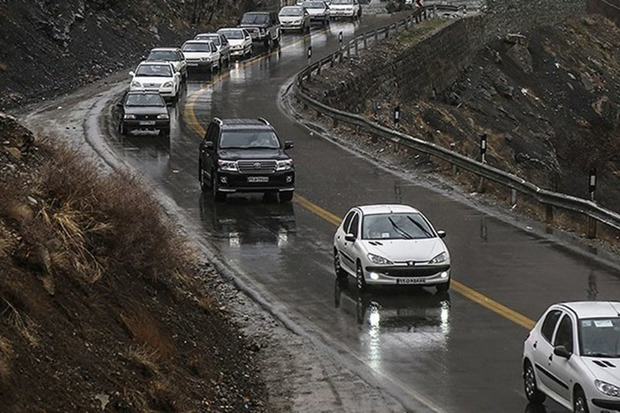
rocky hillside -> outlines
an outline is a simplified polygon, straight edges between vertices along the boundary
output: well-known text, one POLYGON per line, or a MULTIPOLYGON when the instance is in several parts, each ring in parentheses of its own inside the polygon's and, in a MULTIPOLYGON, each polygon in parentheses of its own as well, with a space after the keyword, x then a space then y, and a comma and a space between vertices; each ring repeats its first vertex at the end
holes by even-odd
POLYGON ((452 33, 466 46, 467 32, 454 23, 429 22, 427 27, 386 42, 372 54, 364 54, 334 68, 327 68, 304 84, 307 92, 330 105, 354 112, 361 112, 391 126, 394 107, 400 103, 402 111, 401 129, 414 136, 443 145, 474 158, 479 158, 480 135, 487 134, 489 141, 488 162, 546 188, 584 198, 588 198, 588 172, 596 167, 599 175, 597 201, 616 211, 620 202, 620 77, 620 31, 611 21, 597 15, 569 19, 554 26, 543 26, 520 35, 504 35, 473 55, 464 56, 470 64, 456 77, 453 62, 461 57, 452 38, 446 39, 444 33, 452 33), (374 85, 359 89, 356 96, 347 85, 374 85), (411 67, 420 68, 418 72, 402 75, 411 67), (448 86, 437 90, 428 86, 441 84, 448 86))
POLYGON ((4 412, 107 412, 186 411, 215 412, 268 412, 266 387, 259 376, 256 356, 259 346, 247 339, 225 309, 227 302, 221 303, 211 293, 220 279, 211 268, 198 264, 191 249, 164 217, 160 207, 135 178, 115 173, 104 176, 79 153, 37 139, 12 118, 0 113, 0 307, 0 408, 4 412))
POLYGON ((0 110, 5 110, 21 104, 66 93, 81 85, 106 76, 121 69, 133 67, 150 48, 158 46, 178 46, 198 32, 233 24, 246 9, 268 6, 271 2, 248 0, 12 0, 0 2, 0 91, 0 110))

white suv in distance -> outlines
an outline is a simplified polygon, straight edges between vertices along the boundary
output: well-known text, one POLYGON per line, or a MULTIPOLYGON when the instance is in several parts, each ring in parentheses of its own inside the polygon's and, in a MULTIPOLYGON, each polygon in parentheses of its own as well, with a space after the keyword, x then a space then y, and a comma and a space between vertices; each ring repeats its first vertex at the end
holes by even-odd
POLYGON ((220 54, 220 64, 223 66, 225 63, 227 67, 230 63, 231 53, 231 47, 227 39, 223 34, 215 33, 202 33, 195 36, 194 40, 208 40, 213 42, 217 47, 220 54))
POLYGON ((353 20, 360 18, 362 13, 361 7, 358 0, 332 0, 330 5, 331 13, 331 17, 336 18, 347 18, 353 20))
POLYGON ((448 291, 450 284, 450 256, 447 248, 442 239, 446 235, 445 231, 436 231, 430 222, 419 210, 407 205, 388 204, 359 206, 349 210, 336 232, 333 239, 334 268, 338 278, 347 278, 349 274, 357 280, 358 290, 363 291, 369 285, 401 285, 434 286, 440 292, 448 291))
POLYGON ((181 48, 186 58, 188 68, 205 69, 212 73, 221 68, 220 63, 220 54, 216 45, 212 41, 204 40, 187 40, 181 48))
POLYGON ((224 35, 230 44, 231 52, 231 57, 247 57, 252 55, 253 42, 250 34, 246 29, 238 28, 222 28, 217 31, 217 33, 224 35))
POLYGON ((570 411, 578 413, 608 413, 620 411, 620 302, 586 301, 560 303, 550 306, 532 329, 524 343, 523 360, 523 374, 525 394, 529 401, 535 404, 541 404, 548 396, 570 411))
POLYGON ((146 59, 148 61, 168 61, 172 63, 176 71, 180 73, 183 81, 187 79, 187 63, 183 54, 180 48, 174 47, 168 48, 156 48, 152 49, 146 59))
POLYGON ((166 99, 176 102, 180 91, 181 77, 180 73, 176 71, 172 63, 165 61, 143 61, 137 66, 136 70, 129 73, 132 78, 130 85, 130 91, 157 91, 166 99))

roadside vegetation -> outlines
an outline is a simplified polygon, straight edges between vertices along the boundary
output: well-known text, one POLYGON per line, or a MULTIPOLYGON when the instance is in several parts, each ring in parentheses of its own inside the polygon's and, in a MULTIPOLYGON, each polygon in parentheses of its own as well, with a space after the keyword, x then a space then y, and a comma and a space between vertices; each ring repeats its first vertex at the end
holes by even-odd
POLYGON ((20 412, 45 411, 235 411, 265 411, 266 388, 258 377, 252 348, 223 308, 209 293, 210 268, 199 265, 199 260, 162 213, 160 207, 137 178, 124 173, 104 173, 75 151, 45 139, 39 140, 10 117, 0 114, 0 405, 3 411, 20 412))

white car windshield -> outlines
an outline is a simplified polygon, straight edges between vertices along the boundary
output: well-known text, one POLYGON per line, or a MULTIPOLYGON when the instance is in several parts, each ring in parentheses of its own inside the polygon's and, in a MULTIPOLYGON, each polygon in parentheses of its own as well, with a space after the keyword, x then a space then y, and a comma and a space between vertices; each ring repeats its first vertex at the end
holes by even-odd
POLYGON ((334 5, 353 5, 353 0, 332 0, 331 4, 334 5))
POLYGON ((172 71, 170 66, 166 65, 155 65, 150 64, 146 65, 140 65, 136 71, 136 76, 153 77, 172 77, 172 71))
POLYGON ((239 30, 223 30, 219 33, 221 33, 228 39, 244 39, 244 35, 243 31, 239 30))
POLYGON ((269 15, 265 14, 255 14, 249 13, 244 15, 241 21, 241 24, 249 24, 251 25, 256 24, 265 24, 269 22, 269 15))
POLYGON ((304 2, 303 5, 304 8, 309 9, 307 8, 316 9, 323 9, 326 7, 325 3, 321 2, 304 2))
POLYGON ((616 358, 620 357, 620 318, 616 317, 612 318, 579 319, 581 345, 581 355, 592 357, 607 357, 616 358))
POLYGON ((166 105, 161 95, 157 94, 140 94, 128 94, 125 103, 126 106, 136 107, 137 106, 141 107, 145 106, 154 107, 162 107, 166 105))
POLYGON ((187 43, 183 45, 182 50, 185 52, 211 52, 211 50, 210 43, 187 43))
POLYGON ((220 149, 255 149, 259 148, 272 149, 280 148, 280 143, 276 135, 272 131, 266 130, 233 130, 231 131, 224 131, 221 136, 220 145, 220 149))
POLYGON ((220 44, 220 37, 217 35, 211 34, 203 35, 197 35, 195 39, 198 40, 208 40, 214 42, 218 47, 220 44))
POLYGON ((374 214, 364 216, 362 227, 362 239, 372 240, 399 239, 420 239, 433 238, 435 235, 426 219, 420 213, 392 213, 388 214, 374 214))
POLYGON ((303 8, 299 7, 285 7, 280 11, 279 15, 282 16, 302 16, 303 14, 303 8))
POLYGON ((159 60, 172 61, 176 61, 180 60, 179 57, 176 52, 172 51, 151 51, 147 59, 148 60, 159 60))

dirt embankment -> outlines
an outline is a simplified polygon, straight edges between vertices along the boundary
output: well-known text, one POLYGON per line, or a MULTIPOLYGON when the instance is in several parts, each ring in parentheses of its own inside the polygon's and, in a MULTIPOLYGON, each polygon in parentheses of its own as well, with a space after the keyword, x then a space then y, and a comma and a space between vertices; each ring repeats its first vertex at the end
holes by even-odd
POLYGON ((27 103, 68 93, 78 87, 104 77, 123 68, 132 68, 152 47, 165 46, 179 46, 200 31, 206 31, 230 24, 234 24, 244 10, 261 6, 255 0, 186 0, 77 0, 53 1, 13 0, 9 2, 0 1, 0 91, 0 110, 5 110, 27 103))
POLYGON ((266 387, 260 376, 257 355, 261 345, 246 338, 225 308, 228 302, 222 303, 210 293, 221 280, 211 268, 199 265, 191 249, 167 222, 158 204, 136 178, 114 173, 103 176, 96 167, 84 161, 80 153, 38 140, 12 118, 0 113, 0 309, 0 405, 3 412, 64 411, 78 412, 211 411, 215 412, 268 411, 266 387))
MULTIPOLYGON (((438 28, 430 35, 422 28, 385 42, 371 54, 363 53, 343 64, 322 70, 321 76, 313 76, 304 86, 307 93, 335 107, 364 114, 392 126, 395 105, 401 104, 401 129, 413 136, 451 148, 470 157, 480 159, 480 135, 487 134, 489 143, 487 162, 545 188, 588 199, 588 174, 592 167, 598 170, 597 202, 616 211, 620 202, 620 60, 620 30, 610 21, 598 15, 588 15, 568 20, 553 26, 544 26, 524 34, 496 40, 475 54, 470 65, 446 88, 425 94, 417 93, 428 83, 419 78, 420 88, 407 84, 415 78, 401 75, 403 70, 412 66, 426 68, 431 80, 446 81, 441 76, 455 72, 451 56, 442 56, 437 50, 452 46, 453 42, 443 42, 438 28), (373 85, 357 88, 359 97, 352 98, 350 85, 373 85)), ((459 34, 463 48, 467 43, 467 31, 459 34)))

